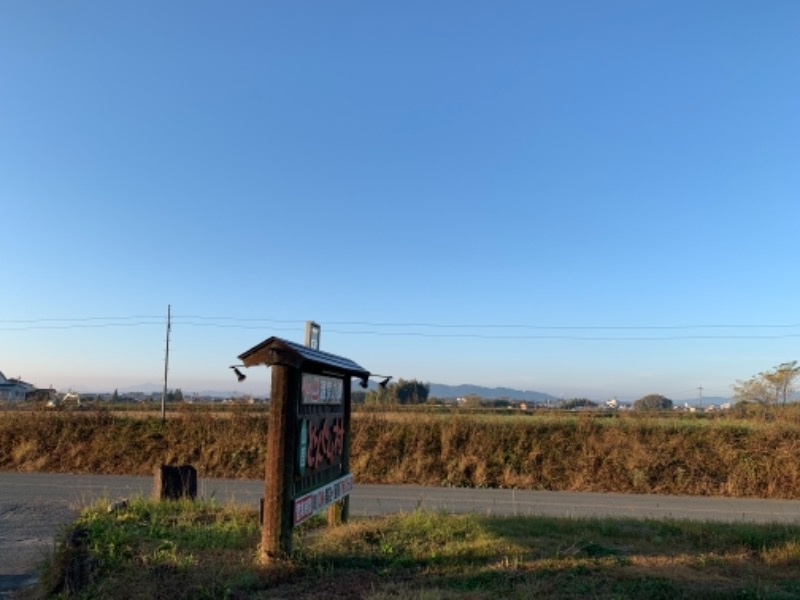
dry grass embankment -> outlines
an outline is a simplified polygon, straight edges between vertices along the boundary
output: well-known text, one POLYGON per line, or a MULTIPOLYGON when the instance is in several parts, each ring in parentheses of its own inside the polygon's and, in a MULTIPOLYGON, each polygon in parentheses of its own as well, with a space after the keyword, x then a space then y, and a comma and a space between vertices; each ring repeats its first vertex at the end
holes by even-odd
MULTIPOLYGON (((800 481, 800 411, 793 407, 762 414, 712 418, 673 415, 654 417, 627 415, 604 417, 589 414, 501 416, 466 415, 453 412, 441 414, 368 412, 354 414, 351 451, 351 469, 358 482, 561 490, 796 498, 800 481)), ((34 412, 12 412, 0 419, 0 470, 150 475, 158 464, 191 463, 202 477, 262 478, 264 465, 267 418, 263 412, 236 411, 225 419, 194 411, 180 412, 163 424, 159 418, 133 418, 102 412, 34 412)))

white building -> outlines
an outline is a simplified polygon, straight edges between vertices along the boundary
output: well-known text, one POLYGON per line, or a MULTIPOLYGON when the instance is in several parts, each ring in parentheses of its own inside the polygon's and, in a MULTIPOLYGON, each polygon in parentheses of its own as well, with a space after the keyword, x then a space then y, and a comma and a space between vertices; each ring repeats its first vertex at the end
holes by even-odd
POLYGON ((0 401, 24 401, 28 393, 35 390, 35 386, 19 379, 7 379, 1 371, 0 373, 0 401))

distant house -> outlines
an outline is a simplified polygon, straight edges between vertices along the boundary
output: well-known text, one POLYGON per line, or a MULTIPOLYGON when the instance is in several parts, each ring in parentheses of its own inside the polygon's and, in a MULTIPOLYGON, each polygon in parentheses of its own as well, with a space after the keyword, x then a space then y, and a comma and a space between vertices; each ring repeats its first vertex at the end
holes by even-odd
POLYGON ((28 393, 35 390, 35 386, 19 379, 7 379, 1 371, 0 373, 0 401, 24 401, 28 393))

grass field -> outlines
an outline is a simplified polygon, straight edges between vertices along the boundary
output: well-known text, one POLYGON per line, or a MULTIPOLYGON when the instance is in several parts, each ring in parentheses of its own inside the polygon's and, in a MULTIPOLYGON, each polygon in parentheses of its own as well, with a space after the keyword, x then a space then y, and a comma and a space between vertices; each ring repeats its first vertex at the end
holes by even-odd
MULTIPOLYGON (((38 598, 198 598, 240 600, 263 598, 453 599, 594 598, 665 598, 800 598, 800 527, 609 519, 505 518, 420 512, 353 521, 332 530, 315 521, 296 529, 292 559, 264 565, 257 562, 260 533, 257 514, 241 507, 202 502, 155 503, 134 498, 128 506, 111 513, 103 501, 84 510, 43 570, 41 586, 31 593, 38 598)), ((549 413, 535 414, 381 411, 354 414, 350 465, 357 481, 463 486, 796 498, 800 473, 800 419, 796 407, 779 408, 757 413, 739 412, 722 416, 549 413)), ((202 477, 262 478, 267 422, 263 408, 214 414, 188 409, 172 413, 165 423, 155 414, 122 415, 106 411, 8 411, 0 419, 0 470, 151 474, 156 465, 191 463, 202 477)))
POLYGON ((256 513, 231 505, 182 502, 155 503, 138 498, 121 510, 109 512, 107 502, 99 502, 84 510, 44 570, 41 585, 31 597, 47 598, 180 599, 184 598, 219 599, 306 598, 388 600, 579 598, 608 599, 635 598, 661 599, 730 598, 786 599, 800 597, 800 527, 762 526, 606 519, 505 518, 420 512, 354 521, 333 529, 316 520, 296 530, 293 558, 264 565, 256 559, 259 530, 256 513))

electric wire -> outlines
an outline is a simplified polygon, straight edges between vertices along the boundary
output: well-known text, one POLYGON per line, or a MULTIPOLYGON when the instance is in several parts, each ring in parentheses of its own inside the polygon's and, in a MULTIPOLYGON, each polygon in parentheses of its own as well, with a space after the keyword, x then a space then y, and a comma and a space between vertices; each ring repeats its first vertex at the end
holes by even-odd
POLYGON ((57 330, 80 329, 98 329, 116 327, 136 327, 145 325, 150 326, 154 325, 163 326, 164 322, 161 321, 157 322, 144 322, 122 323, 108 323, 86 324, 58 325, 33 325, 21 327, 0 327, 0 331, 19 331, 42 330, 57 330))
MULTIPOLYGON (((798 323, 727 324, 633 325, 551 325, 516 323, 485 324, 414 322, 325 321, 327 332, 340 335, 390 337, 404 337, 458 339, 602 341, 747 340, 791 339, 800 337, 800 332, 794 333, 789 330, 800 328, 798 323), (674 331, 676 335, 649 335, 648 332, 663 332, 674 331), (577 332, 607 332, 606 335, 582 335, 577 332), (776 333, 756 333, 757 330, 784 330, 776 333), (703 329, 721 332, 728 329, 729 333, 702 333, 703 329), (621 335, 607 335, 618 331, 621 335), (640 331, 643 335, 629 335, 640 331)), ((164 326, 164 318, 160 315, 131 315, 127 316, 96 316, 61 318, 15 319, 0 319, 0 331, 95 329, 118 327, 164 326)), ((297 328, 277 327, 273 325, 300 325, 306 321, 298 319, 281 319, 269 317, 236 317, 193 315, 173 315, 171 323, 183 327, 234 329, 263 329, 268 325, 272 331, 295 331, 297 328)))
MULTIPOLYGON (((632 342, 710 340, 768 340, 800 338, 800 323, 724 324, 716 323, 665 325, 550 325, 523 323, 474 324, 454 323, 378 321, 343 321, 322 321, 326 332, 343 336, 372 336, 390 338, 404 337, 433 339, 520 340, 604 342, 632 342), (642 335, 630 335, 638 331, 642 335)), ((129 315, 125 316, 91 316, 58 318, 0 319, 0 332, 21 332, 37 330, 58 330, 124 328, 164 326, 164 315, 129 315)), ((270 332, 296 332, 308 320, 265 317, 237 317, 172 314, 170 326, 181 328, 210 328, 251 330, 268 328, 270 332)), ((728 393, 723 391, 703 388, 703 392, 710 395, 728 393)))

